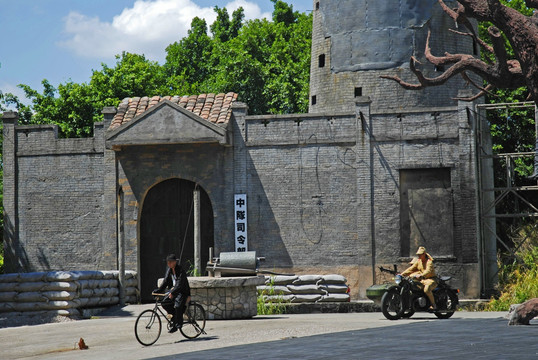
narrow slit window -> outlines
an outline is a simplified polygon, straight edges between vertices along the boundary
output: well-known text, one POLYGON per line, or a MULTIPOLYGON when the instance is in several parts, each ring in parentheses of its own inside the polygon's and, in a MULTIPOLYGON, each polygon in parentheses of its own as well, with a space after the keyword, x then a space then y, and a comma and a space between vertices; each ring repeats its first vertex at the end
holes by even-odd
POLYGON ((320 54, 318 58, 318 66, 321 68, 325 67, 325 54, 320 54))
POLYGON ((313 95, 311 98, 311 103, 312 105, 316 105, 317 100, 316 95, 313 95))
POLYGON ((316 10, 319 10, 320 6, 319 0, 318 3, 317 1, 315 6, 316 10))

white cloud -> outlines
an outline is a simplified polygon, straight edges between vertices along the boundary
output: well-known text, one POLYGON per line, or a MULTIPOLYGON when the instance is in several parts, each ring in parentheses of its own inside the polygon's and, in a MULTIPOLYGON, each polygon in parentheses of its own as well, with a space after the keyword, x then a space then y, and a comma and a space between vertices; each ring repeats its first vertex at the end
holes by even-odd
MULTIPOLYGON (((24 91, 15 85, 6 82, 2 82, 1 84, 0 82, 0 91, 5 94, 10 93, 18 97, 21 102, 26 105, 30 104, 30 100, 26 98, 24 91)), ((11 110, 15 110, 15 106, 9 106, 8 109, 11 110)))
MULTIPOLYGON (((209 26, 217 17, 212 7, 200 7, 192 0, 137 0, 131 8, 126 8, 110 22, 103 22, 97 17, 90 17, 73 11, 64 19, 65 23, 64 31, 68 35, 68 39, 59 43, 60 46, 70 49, 79 56, 93 58, 112 58, 123 51, 145 54, 149 58, 160 61, 164 59, 166 46, 186 36, 192 20, 196 16, 205 18, 209 26)), ((246 19, 270 17, 270 13, 262 13, 258 5, 253 2, 245 0, 234 0, 225 5, 230 14, 239 7, 244 7, 246 19)))

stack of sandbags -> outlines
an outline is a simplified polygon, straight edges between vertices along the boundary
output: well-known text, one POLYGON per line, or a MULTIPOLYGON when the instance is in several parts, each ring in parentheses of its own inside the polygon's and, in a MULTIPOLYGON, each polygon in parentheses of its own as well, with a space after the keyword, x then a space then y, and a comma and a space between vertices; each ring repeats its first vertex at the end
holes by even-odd
MULTIPOLYGON (((119 303, 118 271, 54 271, 52 272, 17 273, 0 275, 0 312, 54 311, 61 315, 76 315, 78 309, 113 305, 119 303)), ((125 290, 126 302, 137 302, 137 283, 136 272, 128 271, 125 275, 125 290)))
POLYGON ((264 296, 265 302, 290 302, 294 303, 309 302, 345 302, 350 301, 349 288, 346 283, 346 278, 341 275, 332 274, 330 275, 270 276, 266 276, 265 285, 257 287, 258 292, 264 296))
POLYGON ((64 281, 61 277, 54 273, 37 272, 35 273, 17 273, 0 275, 0 312, 20 312, 33 311, 54 310, 63 315, 70 315, 74 312, 69 310, 76 307, 76 303, 72 300, 77 296, 77 286, 74 282, 64 281))

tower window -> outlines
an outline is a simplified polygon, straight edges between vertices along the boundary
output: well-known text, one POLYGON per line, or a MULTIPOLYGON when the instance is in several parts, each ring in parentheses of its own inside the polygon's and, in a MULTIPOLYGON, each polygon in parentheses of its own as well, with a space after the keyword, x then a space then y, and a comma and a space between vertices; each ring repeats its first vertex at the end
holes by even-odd
POLYGON ((355 87, 354 94, 355 97, 359 97, 362 96, 362 87, 355 87))
POLYGON ((321 69, 322 68, 325 66, 325 54, 320 54, 318 58, 318 65, 321 69))
POLYGON ((316 3, 315 7, 317 11, 318 10, 319 10, 320 5, 319 1, 317 2, 316 3))
POLYGON ((316 105, 317 100, 316 95, 313 95, 311 98, 311 103, 312 105, 316 105))

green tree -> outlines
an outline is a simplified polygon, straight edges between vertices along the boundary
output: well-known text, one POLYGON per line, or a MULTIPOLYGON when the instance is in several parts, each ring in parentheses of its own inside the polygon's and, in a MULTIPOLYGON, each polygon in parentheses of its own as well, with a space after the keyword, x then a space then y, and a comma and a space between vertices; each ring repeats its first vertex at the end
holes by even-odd
POLYGON ((248 21, 240 30, 237 36, 224 43, 219 42, 214 47, 212 56, 213 72, 202 85, 201 89, 206 92, 224 92, 233 91, 238 93, 241 100, 248 103, 250 114, 307 112, 308 106, 308 99, 311 35, 312 17, 293 11, 292 7, 281 1, 276 1, 272 22, 265 19, 248 21))
POLYGON ((61 137, 83 137, 92 135, 94 122, 102 121, 103 117, 101 113, 103 106, 116 106, 124 97, 160 95, 167 91, 164 70, 157 62, 150 61, 143 56, 124 52, 116 57, 117 62, 113 68, 103 64, 101 70, 94 70, 90 82, 80 84, 70 81, 59 85, 57 89, 46 80, 42 80, 43 90, 42 94, 26 85, 20 85, 32 105, 28 107, 17 103, 17 107, 21 113, 20 122, 24 124, 55 124, 59 126, 61 137))
POLYGON ((186 37, 170 45, 166 49, 167 55, 164 67, 167 78, 168 76, 169 95, 182 95, 195 93, 199 92, 199 84, 209 76, 210 68, 208 60, 211 56, 213 45, 213 41, 207 33, 208 32, 206 20, 196 17, 191 21, 191 26, 186 37))

